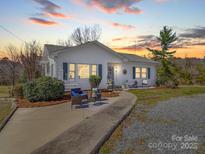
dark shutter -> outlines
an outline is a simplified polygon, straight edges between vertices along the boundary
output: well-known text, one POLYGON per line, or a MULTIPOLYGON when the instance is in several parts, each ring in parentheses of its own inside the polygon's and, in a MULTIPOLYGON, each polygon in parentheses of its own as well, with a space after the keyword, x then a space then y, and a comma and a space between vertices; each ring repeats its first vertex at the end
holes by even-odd
POLYGON ((136 67, 133 67, 133 79, 136 79, 136 67))
POLYGON ((68 64, 67 63, 63 63, 63 80, 67 80, 68 78, 68 64))
POLYGON ((99 64, 98 67, 98 74, 101 78, 102 80, 102 64, 99 64))
POLYGON ((149 67, 148 69, 148 79, 152 78, 151 77, 151 71, 149 67))

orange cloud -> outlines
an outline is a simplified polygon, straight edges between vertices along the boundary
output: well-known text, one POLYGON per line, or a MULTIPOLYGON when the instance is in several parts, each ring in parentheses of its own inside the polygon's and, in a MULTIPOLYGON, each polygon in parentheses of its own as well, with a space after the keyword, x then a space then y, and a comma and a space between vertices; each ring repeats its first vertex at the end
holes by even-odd
POLYGON ((113 38, 112 41, 121 41, 125 39, 126 38, 113 38))
POLYGON ((120 28, 124 30, 126 30, 135 29, 136 27, 132 25, 121 24, 116 22, 112 22, 111 24, 113 27, 120 28))
POLYGON ((126 7, 124 11, 127 13, 132 14, 142 14, 143 12, 143 11, 137 8, 133 9, 127 8, 126 7))
POLYGON ((120 51, 127 51, 132 52, 137 50, 140 51, 145 50, 143 48, 139 48, 134 45, 130 45, 132 46, 119 47, 115 47, 114 49, 120 51))
POLYGON ((52 17, 61 18, 70 18, 72 17, 61 13, 57 13, 55 12, 53 13, 47 13, 45 14, 52 17))
MULTIPOLYGON (((179 57, 183 58, 187 57, 192 58, 204 58, 205 54, 205 46, 200 46, 196 47, 184 48, 170 49, 170 51, 174 50, 176 51, 175 56, 175 57, 179 57)), ((113 47, 112 49, 118 52, 128 53, 132 54, 136 54, 142 56, 150 54, 150 52, 145 48, 139 48, 134 46, 136 45, 131 45, 133 46, 122 47, 118 46, 120 47, 113 47)))
POLYGON ((41 13, 38 13, 44 16, 49 16, 59 18, 67 18, 70 17, 65 14, 59 12, 60 9, 62 9, 62 7, 54 3, 49 0, 32 0, 37 3, 41 6, 41 13))
POLYGON ((116 13, 120 11, 130 14, 140 14, 144 11, 141 11, 137 6, 136 8, 137 3, 141 1, 141 0, 123 0, 75 0, 76 4, 78 4, 89 7, 93 7, 97 8, 103 12, 111 14, 116 13))
POLYGON ((28 19, 30 20, 30 21, 35 24, 41 24, 39 25, 49 26, 59 24, 57 22, 43 19, 39 18, 32 17, 28 19))
POLYGON ((118 38, 113 38, 112 40, 113 42, 120 41, 127 41, 132 42, 136 40, 138 38, 136 37, 116 37, 118 38))
POLYGON ((93 0, 92 5, 98 8, 102 11, 106 13, 111 13, 112 14, 117 12, 117 9, 115 8, 109 8, 104 6, 100 3, 98 1, 94 1, 93 0))

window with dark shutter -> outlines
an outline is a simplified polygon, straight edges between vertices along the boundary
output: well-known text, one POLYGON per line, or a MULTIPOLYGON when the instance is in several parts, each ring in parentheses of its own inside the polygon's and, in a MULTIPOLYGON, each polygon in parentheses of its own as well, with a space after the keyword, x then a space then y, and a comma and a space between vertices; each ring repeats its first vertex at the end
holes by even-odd
POLYGON ((98 67, 98 74, 101 78, 102 80, 102 64, 99 64, 98 67))
POLYGON ((151 70, 152 69, 148 68, 148 79, 152 78, 151 77, 151 70))
POLYGON ((133 79, 136 79, 136 67, 133 67, 133 79))
POLYGON ((68 64, 67 63, 63 63, 63 80, 67 80, 68 78, 68 64))

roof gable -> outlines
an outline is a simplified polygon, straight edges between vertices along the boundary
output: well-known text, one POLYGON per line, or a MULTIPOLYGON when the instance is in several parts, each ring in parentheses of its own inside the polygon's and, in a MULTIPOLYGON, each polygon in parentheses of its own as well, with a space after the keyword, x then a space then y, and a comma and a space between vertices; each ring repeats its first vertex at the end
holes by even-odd
MULTIPOLYGON (((90 45, 95 45, 101 48, 102 48, 108 52, 116 56, 122 60, 124 61, 131 62, 137 62, 154 63, 158 63, 150 59, 136 55, 132 54, 119 53, 115 51, 101 43, 97 41, 91 41, 93 42, 89 42, 76 46, 69 47, 67 46, 62 46, 49 44, 45 44, 45 46, 44 46, 47 50, 49 54, 58 54, 65 51, 64 49, 72 49, 72 48, 75 49, 89 46, 90 45)), ((73 51, 71 50, 68 52, 73 51)))

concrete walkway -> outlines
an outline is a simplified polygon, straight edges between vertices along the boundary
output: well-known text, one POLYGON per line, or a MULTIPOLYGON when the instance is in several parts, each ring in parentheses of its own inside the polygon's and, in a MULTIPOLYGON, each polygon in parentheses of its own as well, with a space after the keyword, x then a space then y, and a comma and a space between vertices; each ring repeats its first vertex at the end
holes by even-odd
POLYGON ((131 94, 126 92, 122 92, 120 97, 112 104, 107 108, 96 114, 87 119, 84 120, 78 124, 71 128, 67 130, 53 140, 49 142, 40 148, 34 151, 33 154, 84 154, 95 153, 106 138, 110 135, 113 130, 117 125, 129 112, 135 103, 136 99, 136 97, 135 96, 131 94))
POLYGON ((7 124, 0 133, 0 154, 26 154, 30 153, 37 148, 45 144, 59 135, 63 132, 82 121, 82 120, 87 118, 104 109, 111 105, 113 103, 122 98, 120 97, 109 98, 109 99, 103 102, 107 103, 100 106, 92 106, 88 108, 80 109, 75 109, 71 110, 70 103, 66 103, 47 107, 37 108, 19 108, 7 124))

